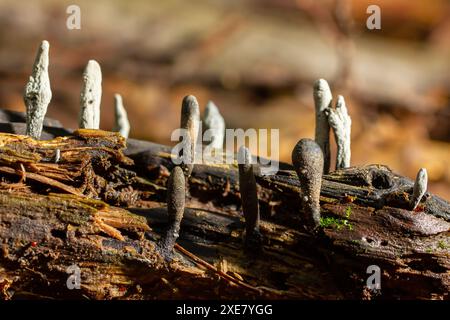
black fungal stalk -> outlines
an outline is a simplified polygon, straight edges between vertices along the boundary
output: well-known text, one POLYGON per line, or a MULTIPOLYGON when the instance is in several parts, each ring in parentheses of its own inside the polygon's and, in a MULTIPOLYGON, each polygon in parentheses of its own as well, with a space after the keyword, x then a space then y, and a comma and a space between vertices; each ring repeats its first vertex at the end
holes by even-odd
POLYGON ((175 243, 179 236, 180 225, 184 214, 185 204, 185 177, 182 170, 179 166, 173 167, 173 169, 169 178, 167 186, 167 200, 168 222, 168 226, 165 234, 160 241, 158 246, 161 253, 166 259, 171 259, 175 243))
POLYGON ((323 153, 319 145, 314 141, 310 139, 301 139, 294 148, 292 154, 292 161, 300 181, 303 193, 302 196, 302 202, 304 213, 305 225, 307 229, 312 230, 316 229, 320 223, 320 194, 322 179, 324 158, 323 157, 323 153))
POLYGON ((253 248, 261 243, 261 235, 259 231, 259 225, 260 217, 256 182, 251 161, 252 157, 250 152, 244 145, 239 150, 238 155, 239 181, 242 205, 245 221, 245 244, 253 248))
POLYGON ((180 128, 187 130, 188 136, 185 142, 185 146, 182 150, 186 150, 186 154, 183 155, 184 160, 182 166, 185 173, 188 178, 191 174, 194 166, 195 160, 195 152, 196 144, 199 132, 200 120, 200 114, 199 107, 196 97, 189 95, 184 98, 182 102, 181 119, 180 128))

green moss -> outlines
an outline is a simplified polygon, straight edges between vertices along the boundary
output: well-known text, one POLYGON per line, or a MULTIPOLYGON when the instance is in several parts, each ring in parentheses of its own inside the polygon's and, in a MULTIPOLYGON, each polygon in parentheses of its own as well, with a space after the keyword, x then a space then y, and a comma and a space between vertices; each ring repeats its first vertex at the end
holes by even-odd
POLYGON ((81 226, 91 221, 92 216, 91 212, 70 211, 61 211, 57 213, 57 215, 59 220, 65 223, 81 226))
POLYGON ((59 220, 65 223, 76 225, 80 226, 90 222, 94 214, 99 210, 108 205, 103 202, 98 200, 84 198, 80 198, 72 195, 62 194, 52 194, 47 198, 49 201, 49 205, 53 207, 59 220))
POLYGON ((351 207, 347 207, 345 214, 345 219, 336 218, 332 217, 321 217, 320 220, 320 226, 324 228, 328 228, 333 227, 339 230, 346 227, 348 230, 352 231, 353 227, 350 223, 348 219, 350 218, 352 211, 351 207))
POLYGON ((438 242, 438 248, 441 249, 446 250, 444 249, 450 248, 450 246, 446 244, 443 240, 442 240, 438 242))
POLYGON ((450 247, 444 240, 440 240, 437 244, 436 247, 429 247, 424 251, 427 253, 432 253, 439 249, 444 250, 449 249, 450 247))

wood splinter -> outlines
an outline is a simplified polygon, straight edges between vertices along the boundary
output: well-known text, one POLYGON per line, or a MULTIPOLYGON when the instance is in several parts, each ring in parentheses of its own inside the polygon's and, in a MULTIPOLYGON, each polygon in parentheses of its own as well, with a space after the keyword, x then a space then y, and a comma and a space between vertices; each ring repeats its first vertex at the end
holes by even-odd
POLYGON ((245 245, 249 248, 256 249, 261 245, 262 237, 259 231, 259 226, 260 216, 256 182, 253 170, 252 160, 252 156, 249 150, 244 145, 239 149, 238 156, 239 178, 239 185, 243 212, 245 220, 245 245))
POLYGON ((172 258, 174 246, 179 236, 180 225, 184 214, 185 206, 185 194, 186 190, 185 183, 185 177, 182 169, 178 166, 173 168, 167 184, 167 198, 168 226, 165 233, 158 245, 159 250, 164 257, 169 260, 172 258))
POLYGON ((60 161, 61 157, 61 150, 59 149, 57 149, 55 150, 54 163, 58 163, 60 161))
POLYGON ((322 181, 323 167, 324 160, 322 151, 319 145, 314 141, 310 139, 301 139, 294 148, 292 154, 292 161, 301 184, 302 193, 302 203, 305 222, 305 226, 308 230, 313 231, 320 225, 320 194, 322 181))

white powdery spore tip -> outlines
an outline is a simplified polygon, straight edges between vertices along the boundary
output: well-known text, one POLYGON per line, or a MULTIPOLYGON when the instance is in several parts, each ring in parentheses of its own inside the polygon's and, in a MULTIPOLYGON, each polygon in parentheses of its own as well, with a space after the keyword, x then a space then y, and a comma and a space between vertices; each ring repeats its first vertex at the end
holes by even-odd
POLYGON ((315 133, 315 140, 322 150, 324 157, 324 173, 328 173, 330 164, 330 148, 329 133, 330 129, 328 119, 325 113, 326 110, 331 107, 332 99, 332 94, 329 86, 326 80, 320 79, 315 82, 314 87, 314 92, 315 112, 316 116, 315 133))
POLYGON ((208 130, 211 135, 211 141, 210 146, 215 149, 222 149, 223 147, 225 135, 225 123, 224 119, 221 115, 217 106, 211 101, 209 101, 206 106, 204 116, 203 122, 205 126, 205 130, 208 130))
POLYGON ((114 98, 115 102, 115 122, 114 126, 113 131, 118 132, 125 138, 128 138, 130 130, 130 124, 128 118, 127 113, 123 105, 123 101, 121 95, 119 94, 115 94, 114 98))
POLYGON ((412 210, 415 210, 420 202, 422 198, 425 194, 427 190, 427 186, 428 180, 427 170, 425 168, 421 168, 418 172, 416 178, 413 189, 413 193, 410 204, 412 210))
POLYGON ((185 96, 182 102, 181 114, 180 129, 186 130, 186 134, 188 139, 184 142, 186 144, 183 149, 185 153, 183 156, 184 160, 183 168, 187 176, 191 174, 195 163, 196 157, 197 140, 198 138, 200 126, 200 115, 199 106, 196 98, 191 95, 185 96))
POLYGON ((333 130, 337 147, 336 170, 350 167, 351 155, 351 125, 352 123, 343 96, 338 96, 336 105, 336 109, 330 108, 326 109, 325 112, 327 115, 329 124, 333 130))
POLYGON ((85 69, 83 75, 83 85, 80 97, 80 107, 81 107, 79 119, 79 127, 89 129, 100 129, 100 108, 102 92, 102 75, 100 65, 94 60, 90 60, 85 69))
POLYGON ((24 92, 24 102, 26 106, 26 134, 36 139, 40 138, 42 131, 43 123, 48 106, 51 100, 52 96, 48 71, 49 61, 49 44, 45 39, 40 46, 34 62, 32 73, 26 86, 24 92))

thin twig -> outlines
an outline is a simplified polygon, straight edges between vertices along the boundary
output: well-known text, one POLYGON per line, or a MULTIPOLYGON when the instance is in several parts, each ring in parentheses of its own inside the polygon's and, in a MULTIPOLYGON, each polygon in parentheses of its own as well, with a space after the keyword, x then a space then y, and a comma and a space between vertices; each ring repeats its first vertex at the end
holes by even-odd
POLYGON ((197 256, 182 247, 178 244, 175 244, 174 248, 191 259, 199 265, 200 265, 211 271, 212 271, 221 277, 240 286, 260 294, 262 293, 262 289, 258 288, 257 288, 239 280, 219 270, 215 267, 197 256))
POLYGON ((9 167, 0 167, 0 172, 4 172, 9 174, 20 175, 24 174, 25 177, 36 181, 56 188, 67 192, 68 193, 76 195, 84 198, 84 195, 74 188, 52 179, 35 173, 27 172, 19 172, 9 167))

